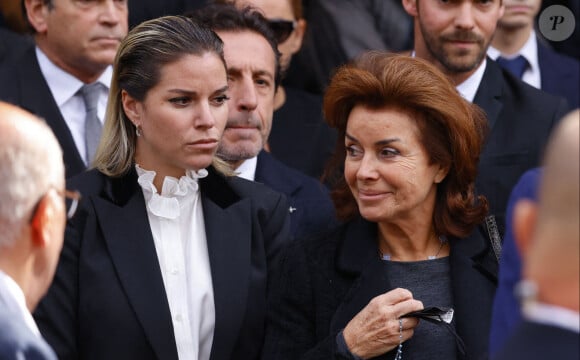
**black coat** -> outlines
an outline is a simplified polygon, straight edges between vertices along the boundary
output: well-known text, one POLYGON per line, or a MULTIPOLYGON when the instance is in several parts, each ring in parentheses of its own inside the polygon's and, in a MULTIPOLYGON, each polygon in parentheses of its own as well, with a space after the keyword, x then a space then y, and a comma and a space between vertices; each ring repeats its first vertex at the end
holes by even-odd
MULTIPOLYGON (((376 224, 359 219, 340 227, 326 236, 292 243, 284 253, 279 273, 274 280, 275 285, 269 298, 269 311, 268 326, 263 355, 263 360, 331 359, 338 358, 336 346, 336 336, 358 312, 366 306, 371 299, 393 289, 384 275, 384 269, 378 255, 376 224)), ((456 331, 465 343, 468 359, 487 359, 488 335, 492 304, 497 278, 497 262, 483 232, 478 228, 470 237, 463 239, 450 239, 451 248, 450 263, 452 294, 455 312, 456 331)), ((394 359, 394 351, 380 358, 394 359)))
MULTIPOLYGON (((55 350, 60 359, 177 359, 177 351, 170 312, 141 187, 137 184, 137 173, 133 170, 121 178, 109 178, 94 169, 72 179, 67 185, 71 189, 78 189, 84 196, 76 216, 67 225, 64 245, 54 281, 35 313, 35 318, 44 337, 55 350)), ((209 176, 199 180, 214 294, 215 316, 215 328, 211 356, 211 360, 254 359, 259 357, 263 342, 267 285, 272 267, 276 265, 279 251, 289 235, 288 208, 284 196, 274 192, 261 185, 235 177, 225 178, 210 168, 209 176)))

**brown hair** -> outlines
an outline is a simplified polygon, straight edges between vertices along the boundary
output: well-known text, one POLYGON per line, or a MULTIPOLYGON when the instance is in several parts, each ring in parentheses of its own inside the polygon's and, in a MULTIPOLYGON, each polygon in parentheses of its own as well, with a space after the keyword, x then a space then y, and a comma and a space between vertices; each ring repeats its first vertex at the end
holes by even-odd
POLYGON ((346 153, 344 139, 348 118, 353 108, 359 104, 373 109, 394 108, 415 114, 420 132, 420 141, 429 155, 431 163, 437 163, 449 169, 447 176, 437 187, 437 196, 433 218, 436 234, 463 237, 470 233, 474 226, 483 220, 488 208, 486 197, 475 195, 475 181, 479 156, 487 130, 487 123, 484 113, 476 106, 464 100, 446 77, 435 67, 424 60, 372 50, 364 54, 352 63, 341 67, 332 78, 324 97, 324 114, 329 125, 338 129, 339 137, 334 156, 325 173, 325 177, 333 187, 332 197, 339 217, 343 220, 351 219, 360 213, 342 172, 346 153))

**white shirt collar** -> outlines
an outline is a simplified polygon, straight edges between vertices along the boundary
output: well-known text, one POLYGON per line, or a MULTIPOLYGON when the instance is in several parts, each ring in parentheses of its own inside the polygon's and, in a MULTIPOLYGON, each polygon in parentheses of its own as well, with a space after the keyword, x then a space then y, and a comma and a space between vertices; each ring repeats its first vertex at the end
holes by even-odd
MULTIPOLYGON (((46 80, 57 105, 60 107, 72 97, 73 97, 84 83, 77 78, 62 69, 56 65, 44 54, 40 48, 36 47, 36 53, 41 72, 46 80)), ((100 83, 108 90, 109 89, 112 77, 112 67, 109 65, 97 80, 100 83)))
POLYGON ((0 269, 0 302, 6 303, 7 307, 16 313, 21 315, 22 318, 27 327, 36 335, 40 337, 41 336, 38 328, 29 310, 26 305, 26 300, 23 292, 19 285, 9 276, 0 269))
POLYGON ((525 318, 531 321, 542 324, 554 326, 566 329, 580 334, 580 313, 562 307, 536 302, 530 302, 523 307, 522 311, 525 318))
POLYGON ((235 170, 239 177, 252 181, 254 181, 255 177, 255 174, 257 166, 257 156, 246 160, 236 169, 235 170))
POLYGON ((473 102, 474 99, 483 77, 487 64, 487 60, 485 57, 482 62, 476 71, 462 83, 456 86, 456 88, 463 98, 469 101, 469 102, 473 102))

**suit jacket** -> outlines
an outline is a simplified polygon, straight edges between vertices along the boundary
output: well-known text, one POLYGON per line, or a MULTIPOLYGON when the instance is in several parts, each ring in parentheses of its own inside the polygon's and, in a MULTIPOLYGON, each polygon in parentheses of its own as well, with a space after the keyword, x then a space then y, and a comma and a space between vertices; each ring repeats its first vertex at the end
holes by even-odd
POLYGON ((493 360, 511 360, 515 359, 538 360, 550 359, 567 360, 574 360, 580 358, 580 334, 576 333, 572 331, 554 326, 545 325, 529 321, 524 321, 507 341, 504 347, 493 360))
POLYGON ((562 97, 566 99, 571 109, 580 108, 580 60, 560 54, 538 41, 538 59, 541 75, 541 89, 547 92, 562 97))
POLYGON ((9 84, 9 86, 0 86, 0 99, 21 107, 44 119, 53 131, 63 151, 63 159, 65 164, 66 176, 68 178, 85 170, 86 166, 78 151, 70 131, 54 99, 46 81, 40 69, 36 55, 34 46, 30 46, 16 61, 12 61, 0 70, 0 84, 9 84))
POLYGON ((337 225, 334 207, 329 194, 329 190, 319 181, 285 165, 265 151, 261 151, 258 156, 255 181, 262 183, 274 190, 283 194, 287 197, 289 204, 288 211, 290 215, 291 233, 295 239, 326 231, 337 225))
POLYGON ((0 359, 5 360, 18 360, 22 359, 35 360, 57 360, 56 356, 52 350, 44 340, 32 332, 26 325, 20 314, 13 311, 0 298, 0 359))
POLYGON ((274 112, 273 125, 268 140, 271 154, 285 164, 317 179, 321 177, 328 159, 333 154, 337 138, 337 132, 325 123, 322 114, 322 97, 299 90, 285 87, 286 101, 283 106, 274 112))
MULTIPOLYGON (((82 204, 74 218, 67 225, 64 245, 54 282, 35 313, 35 317, 43 334, 61 359, 178 359, 171 316, 141 188, 137 182, 137 175, 134 169, 121 178, 110 178, 95 170, 87 172, 71 180, 67 187, 79 190, 83 195, 82 204)), ((272 269, 277 263, 278 251, 288 238, 289 227, 286 202, 283 196, 261 185, 235 177, 225 178, 210 167, 208 177, 199 180, 213 286, 215 310, 215 328, 210 360, 253 359, 258 357, 263 343, 267 284, 272 269)))
POLYGON ((515 241, 513 229, 513 211, 517 202, 523 199, 537 200, 537 190, 541 175, 541 168, 535 168, 524 173, 516 185, 511 193, 507 207, 505 236, 503 242, 499 269, 498 287, 495 295, 492 316, 490 335, 490 354, 493 355, 498 351, 517 325, 521 320, 521 315, 520 302, 516 297, 514 293, 515 287, 521 278, 521 258, 515 241))
POLYGON ((6 28, 0 27, 0 67, 5 65, 2 63, 11 61, 14 59, 19 57, 24 52, 31 47, 33 47, 34 41, 33 43, 32 37, 14 32, 6 28))
POLYGON ((505 211, 510 192, 524 172, 529 169, 539 166, 544 148, 553 127, 566 113, 567 107, 564 99, 558 98, 530 86, 517 79, 488 58, 487 65, 481 82, 474 99, 474 103, 480 106, 486 113, 489 126, 489 134, 480 158, 476 183, 478 192, 486 196, 490 206, 490 215, 496 215, 502 235, 505 221, 505 211))
MULTIPOLYGON (((341 358, 337 351, 336 336, 358 312, 366 306, 371 299, 392 289, 386 276, 377 252, 377 225, 362 219, 357 219, 338 228, 334 231, 317 239, 292 243, 285 252, 269 301, 268 327, 263 355, 263 360, 330 359, 341 358)), ((492 301, 496 285, 497 263, 485 238, 478 228, 470 237, 463 239, 451 239, 450 272, 457 333, 466 344, 467 359, 486 359, 488 341, 487 341, 492 301)), ((379 359, 393 359, 396 355, 394 350, 379 359)))

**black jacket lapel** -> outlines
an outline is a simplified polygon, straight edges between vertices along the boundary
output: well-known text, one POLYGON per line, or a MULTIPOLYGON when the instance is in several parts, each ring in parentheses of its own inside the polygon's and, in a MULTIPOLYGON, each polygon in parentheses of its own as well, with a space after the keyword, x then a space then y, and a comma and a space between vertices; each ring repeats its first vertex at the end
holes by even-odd
POLYGON ((86 166, 76 147, 71 133, 54 99, 47 83, 40 70, 34 46, 21 58, 23 63, 19 65, 19 73, 21 84, 20 94, 21 106, 25 109, 35 114, 44 119, 53 131, 63 149, 63 156, 66 167, 66 177, 68 178, 85 170, 86 166))
POLYGON ((499 66, 494 61, 487 57, 487 62, 483 77, 475 96, 473 103, 481 107, 485 112, 487 116, 490 132, 492 131, 495 124, 503 107, 503 104, 501 100, 503 79, 502 71, 499 66))
POLYGON ((231 358, 242 323, 248 296, 251 262, 252 209, 250 201, 246 199, 241 200, 231 189, 224 177, 210 169, 209 176, 201 180, 202 200, 206 232, 213 284, 216 322, 211 353, 211 359, 224 359, 231 358))
POLYGON ((109 188, 105 190, 110 199, 94 198, 94 208, 114 264, 121 282, 140 322, 158 358, 169 359, 177 359, 177 352, 170 312, 155 248, 149 225, 144 199, 137 182, 135 171, 120 179, 112 180, 109 188))
POLYGON ((487 359, 488 336, 487 331, 490 325, 493 296, 497 280, 497 264, 481 227, 477 227, 469 238, 455 240, 451 249, 450 258, 451 280, 455 313, 454 317, 457 332, 465 344, 467 359, 487 359))

